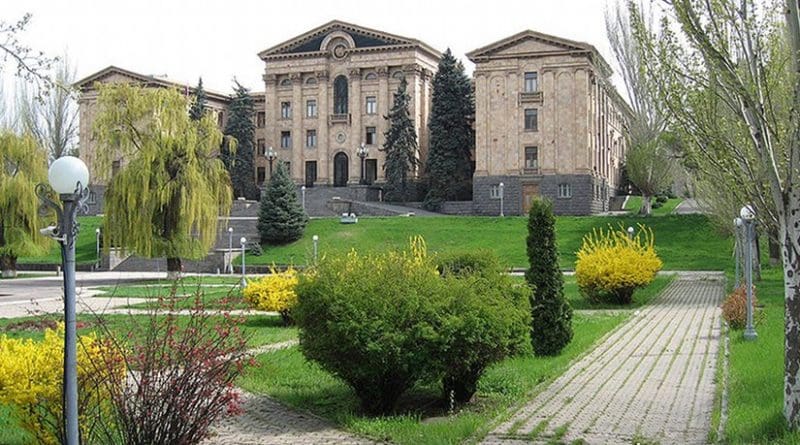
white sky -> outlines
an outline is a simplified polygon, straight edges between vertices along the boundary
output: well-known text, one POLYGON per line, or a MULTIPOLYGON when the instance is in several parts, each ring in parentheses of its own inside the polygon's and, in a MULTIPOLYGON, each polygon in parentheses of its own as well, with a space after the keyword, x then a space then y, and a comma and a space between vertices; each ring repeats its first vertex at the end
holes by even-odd
MULTIPOLYGON (((50 55, 67 53, 77 69, 78 79, 111 65, 150 75, 167 75, 170 80, 195 84, 201 75, 207 89, 229 94, 234 76, 244 85, 256 91, 263 91, 263 65, 256 53, 334 19, 421 40, 442 52, 449 46, 471 73, 473 68, 464 53, 527 29, 593 44, 614 67, 614 61, 607 44, 603 15, 608 0, 491 0, 483 2, 416 0, 379 1, 347 0, 260 0, 159 0, 0 0, 0 19, 16 22, 25 12, 33 13, 33 19, 22 38, 23 42, 50 55)), ((10 65, 4 68, 6 76, 14 68, 10 65)))

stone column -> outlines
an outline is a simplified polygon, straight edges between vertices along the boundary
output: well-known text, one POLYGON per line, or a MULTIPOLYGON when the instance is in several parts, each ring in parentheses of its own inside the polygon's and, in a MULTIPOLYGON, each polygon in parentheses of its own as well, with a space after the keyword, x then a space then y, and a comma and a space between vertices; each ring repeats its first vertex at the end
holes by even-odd
MULTIPOLYGON (((519 141, 520 129, 520 122, 523 122, 523 116, 524 112, 519 104, 519 74, 517 70, 509 70, 507 73, 507 97, 509 98, 506 102, 507 108, 506 119, 517 124, 507 127, 513 129, 508 133, 507 145, 503 154, 501 175, 505 175, 522 173, 522 164, 520 161, 520 152, 522 152, 519 141)), ((537 104, 536 108, 540 107, 537 104)))
POLYGON ((328 100, 329 90, 328 71, 320 71, 316 73, 318 84, 317 109, 318 131, 318 167, 318 183, 332 185, 332 157, 330 147, 330 142, 328 118, 329 112, 328 100))
POLYGON ((300 73, 292 73, 290 77, 292 81, 292 141, 291 168, 290 177, 296 181, 302 181, 302 173, 304 169, 303 161, 304 157, 305 135, 303 130, 302 95, 302 77, 300 73))
POLYGON ((358 184, 360 179, 360 159, 357 155, 356 150, 365 139, 364 129, 362 126, 361 118, 364 106, 362 102, 361 85, 361 68, 352 68, 349 73, 350 83, 349 112, 351 116, 351 128, 350 135, 346 144, 346 149, 349 159, 349 177, 348 184, 358 184))
MULTIPOLYGON (((388 67, 378 67, 377 71, 379 78, 379 91, 377 99, 378 103, 378 124, 377 129, 378 135, 378 139, 381 143, 386 141, 384 136, 389 127, 389 121, 384 118, 388 115, 393 103, 393 96, 388 86, 389 71, 388 67)), ((377 150, 372 150, 369 157, 376 159, 378 164, 377 171, 377 181, 385 181, 384 171, 382 167, 385 160, 385 154, 377 150)))
POLYGON ((277 93, 277 76, 274 74, 266 74, 262 77, 265 83, 265 104, 264 108, 265 114, 265 140, 267 147, 272 147, 277 150, 280 146, 280 142, 278 137, 277 128, 279 124, 279 117, 277 93))
POLYGON ((475 80, 475 128, 476 132, 475 147, 475 176, 488 176, 488 168, 490 144, 488 138, 488 98, 490 94, 488 83, 488 79, 485 73, 476 71, 474 74, 475 80))

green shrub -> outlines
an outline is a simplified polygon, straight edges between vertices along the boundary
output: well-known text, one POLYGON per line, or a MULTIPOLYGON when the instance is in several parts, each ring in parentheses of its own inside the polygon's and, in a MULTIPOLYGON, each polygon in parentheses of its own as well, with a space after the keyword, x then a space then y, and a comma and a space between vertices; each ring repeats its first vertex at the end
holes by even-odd
POLYGON ((311 273, 303 276, 296 288, 298 300, 293 313, 300 328, 300 348, 304 355, 344 381, 353 389, 364 411, 372 415, 391 412, 400 396, 416 383, 442 381, 446 396, 452 390, 459 404, 472 398, 478 380, 488 365, 510 354, 529 352, 529 289, 525 286, 514 286, 510 278, 498 273, 487 276, 475 274, 440 276, 433 260, 426 255, 423 240, 415 239, 409 250, 367 255, 351 252, 346 257, 323 258, 311 273))
POLYGON ((525 275, 526 279, 534 290, 531 304, 532 313, 531 339, 534 352, 538 355, 556 355, 572 340, 572 308, 564 297, 562 273, 558 265, 558 254, 555 236, 555 218, 552 211, 552 205, 549 201, 537 199, 532 202, 528 222, 527 253, 529 258, 530 266, 525 275))
POLYGON ((483 249, 464 252, 454 252, 440 255, 436 257, 435 261, 437 269, 442 276, 449 275, 462 276, 474 274, 483 275, 492 275, 500 273, 502 269, 497 255, 492 251, 483 249))

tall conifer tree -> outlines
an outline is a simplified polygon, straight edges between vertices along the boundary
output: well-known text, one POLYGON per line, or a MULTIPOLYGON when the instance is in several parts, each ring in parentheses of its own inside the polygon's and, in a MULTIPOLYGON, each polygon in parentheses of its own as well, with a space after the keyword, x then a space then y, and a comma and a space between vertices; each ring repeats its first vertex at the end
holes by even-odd
POLYGON ((300 239, 308 222, 308 217, 297 198, 296 188, 283 162, 278 162, 277 166, 272 175, 260 203, 260 212, 257 226, 261 239, 261 244, 284 244, 300 239))
POLYGON ((206 110, 206 94, 203 88, 202 78, 200 78, 197 86, 195 90, 194 99, 192 103, 189 111, 189 115, 191 119, 196 121, 202 118, 206 110))
POLYGON ((410 100, 407 90, 407 83, 404 77, 394 96, 394 102, 389 114, 386 118, 390 123, 390 127, 385 134, 385 143, 382 150, 386 152, 386 160, 383 167, 386 179, 386 192, 384 197, 388 200, 403 201, 407 199, 409 176, 414 172, 418 165, 417 150, 417 136, 413 122, 410 117, 408 108, 410 100))
POLYGON ((448 48, 440 61, 437 73, 433 80, 432 104, 430 122, 430 148, 426 165, 426 172, 430 188, 425 199, 426 208, 437 210, 442 201, 468 198, 471 192, 472 169, 471 154, 474 144, 474 133, 470 120, 474 114, 474 94, 469 80, 460 61, 456 60, 448 48))
POLYGON ((228 141, 223 146, 221 155, 224 163, 230 174, 233 187, 234 197, 244 197, 251 200, 257 200, 261 197, 255 181, 254 162, 254 139, 255 127, 253 121, 255 110, 253 100, 248 89, 235 81, 235 93, 228 108, 228 120, 225 128, 224 135, 233 137, 236 141, 236 148, 234 156, 228 141))

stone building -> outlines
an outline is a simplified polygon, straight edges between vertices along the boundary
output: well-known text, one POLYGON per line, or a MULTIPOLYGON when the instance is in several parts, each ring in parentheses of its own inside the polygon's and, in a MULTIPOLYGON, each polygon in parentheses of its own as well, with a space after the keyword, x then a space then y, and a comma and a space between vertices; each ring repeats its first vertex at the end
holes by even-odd
POLYGON ((551 199, 557 214, 588 214, 608 210, 609 199, 617 191, 625 150, 626 123, 631 111, 610 82, 611 68, 592 45, 531 31, 524 31, 467 53, 467 57, 475 63, 476 136, 473 190, 474 212, 480 214, 499 214, 501 192, 505 214, 526 214, 532 198, 542 196, 551 199))

